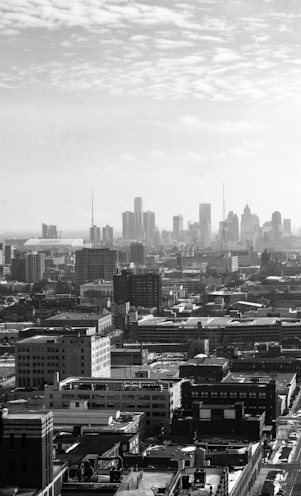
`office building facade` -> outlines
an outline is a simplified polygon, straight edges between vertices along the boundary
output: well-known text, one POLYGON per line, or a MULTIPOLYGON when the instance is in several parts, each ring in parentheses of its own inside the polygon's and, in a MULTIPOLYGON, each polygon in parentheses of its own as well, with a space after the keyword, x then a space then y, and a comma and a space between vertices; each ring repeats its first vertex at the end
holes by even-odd
POLYGON ((75 273, 76 283, 79 285, 87 283, 99 279, 112 280, 116 271, 117 263, 117 254, 116 250, 96 248, 92 249, 85 248, 75 252, 75 273))
POLYGON ((76 375, 99 377, 110 377, 111 371, 110 367, 111 363, 110 354, 110 338, 97 335, 94 328, 78 328, 68 334, 56 335, 35 335, 17 342, 15 348, 16 366, 16 383, 18 387, 39 387, 48 382, 52 382, 54 373, 58 371, 62 378, 76 375))
POLYGON ((136 274, 126 271, 122 271, 122 273, 114 275, 113 284, 113 298, 116 303, 123 303, 129 301, 131 306, 138 308, 138 307, 151 308, 155 307, 159 312, 162 304, 162 284, 160 275, 151 273, 145 274, 136 274))
POLYGON ((45 272, 45 254, 41 253, 27 253, 25 256, 25 282, 30 283, 34 283, 42 280, 45 272))
POLYGON ((180 406, 181 402, 181 388, 182 380, 176 379, 172 379, 167 381, 146 379, 98 379, 93 377, 87 378, 72 377, 61 381, 54 381, 53 385, 46 385, 44 390, 45 396, 45 404, 46 408, 68 408, 71 401, 76 402, 84 397, 88 403, 88 407, 92 409, 112 409, 131 412, 142 411, 146 412, 146 427, 149 433, 161 427, 169 428, 174 410, 180 406))

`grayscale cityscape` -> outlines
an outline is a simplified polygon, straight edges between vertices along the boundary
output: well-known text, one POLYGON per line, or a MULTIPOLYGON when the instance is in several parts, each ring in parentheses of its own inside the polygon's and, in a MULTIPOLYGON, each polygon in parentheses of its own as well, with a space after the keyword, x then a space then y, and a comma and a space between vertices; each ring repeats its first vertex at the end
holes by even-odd
POLYGON ((290 0, 4 0, 0 1, 0 137, 1 151, 0 282, 0 496, 301 496, 301 217, 298 205, 301 181, 301 2, 290 0))

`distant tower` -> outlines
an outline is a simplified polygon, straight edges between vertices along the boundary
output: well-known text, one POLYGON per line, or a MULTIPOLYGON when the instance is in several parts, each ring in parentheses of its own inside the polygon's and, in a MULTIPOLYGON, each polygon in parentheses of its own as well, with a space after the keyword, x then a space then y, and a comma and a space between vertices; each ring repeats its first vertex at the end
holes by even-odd
POLYGON ((147 242, 152 242, 154 241, 155 223, 155 212, 149 211, 145 211, 147 212, 143 212, 143 221, 144 235, 147 242))
POLYGON ((181 215, 175 215, 177 216, 173 216, 173 239, 177 241, 179 241, 181 237, 183 230, 183 216, 181 215))
POLYGON ((209 203, 200 203, 199 206, 199 220, 200 228, 201 244, 202 248, 206 248, 210 246, 211 240, 211 204, 209 203))
POLYGON ((275 247, 279 246, 281 244, 282 238, 282 220, 281 213, 278 211, 273 211, 271 221, 273 234, 273 243, 275 247))
POLYGON ((143 201, 141 197, 136 197, 134 200, 134 204, 135 224, 135 237, 138 241, 143 239, 143 201))

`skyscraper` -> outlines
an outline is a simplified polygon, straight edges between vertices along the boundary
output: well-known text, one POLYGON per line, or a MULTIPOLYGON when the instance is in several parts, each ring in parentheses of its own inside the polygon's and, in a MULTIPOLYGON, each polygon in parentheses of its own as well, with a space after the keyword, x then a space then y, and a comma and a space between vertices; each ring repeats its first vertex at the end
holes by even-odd
POLYGON ((126 240, 134 240, 135 238, 135 216, 134 212, 126 211, 122 213, 122 225, 123 239, 126 240))
POLYGON ((143 212, 143 221, 144 235, 147 242, 152 242, 154 241, 155 223, 155 212, 149 211, 145 211, 147 212, 143 212))
POLYGON ((200 203, 199 206, 199 219, 200 229, 201 241, 200 241, 202 248, 206 248, 210 246, 211 240, 211 204, 209 203, 200 203))
POLYGON ((113 227, 107 225, 102 228, 102 238, 104 243, 107 244, 112 245, 113 243, 113 227))
POLYGON ((135 239, 140 240, 144 239, 143 238, 143 202, 141 197, 138 197, 134 198, 134 204, 135 224, 135 239))
POLYGON ((181 237, 183 230, 183 216, 181 215, 175 215, 177 216, 173 216, 173 239, 177 241, 179 241, 181 237))
POLYGON ((231 211, 229 211, 226 222, 227 236, 228 241, 233 242, 238 242, 239 240, 239 223, 238 216, 231 211))
POLYGON ((281 244, 282 238, 282 217, 280 212, 278 211, 274 211, 271 218, 272 230, 273 243, 275 247, 279 246, 281 244))
POLYGON ((241 240, 242 244, 246 246, 247 248, 254 247, 256 243, 256 239, 258 236, 259 229, 259 225, 260 225, 258 216, 256 214, 252 214, 249 206, 247 204, 241 217, 241 240))

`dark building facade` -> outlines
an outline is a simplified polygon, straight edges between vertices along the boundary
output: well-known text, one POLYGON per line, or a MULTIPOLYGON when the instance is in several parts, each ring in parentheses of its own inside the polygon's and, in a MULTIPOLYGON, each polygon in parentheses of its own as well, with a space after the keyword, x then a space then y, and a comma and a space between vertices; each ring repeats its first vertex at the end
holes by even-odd
POLYGON ((3 432, 2 441, 0 444, 0 458, 1 462, 0 479, 0 487, 13 486, 18 486, 21 488, 30 488, 43 489, 53 481, 53 416, 52 412, 42 413, 34 412, 36 413, 16 414, 8 414, 3 416, 3 432))
POLYGON ((97 248, 93 249, 85 248, 76 252, 75 255, 76 256, 75 271, 76 282, 78 285, 93 281, 97 279, 112 280, 116 271, 117 261, 117 252, 114 250, 97 248))
POLYGON ((136 242, 138 243, 131 243, 130 246, 130 262, 132 262, 138 265, 144 265, 144 247, 143 243, 142 243, 136 242))
POLYGON ((161 275, 151 273, 145 274, 134 274, 123 270, 121 274, 116 274, 113 279, 113 298, 116 303, 122 303, 128 301, 130 302, 131 306, 150 308, 156 307, 159 312, 161 308, 162 290, 161 275))
POLYGON ((192 442, 199 440, 220 436, 224 439, 229 439, 253 441, 259 441, 262 437, 265 419, 265 412, 257 416, 244 415, 244 402, 237 402, 232 405, 210 405, 196 402, 192 411, 189 416, 183 409, 177 409, 174 413, 171 428, 171 434, 173 442, 192 442))
POLYGON ((192 410, 194 402, 201 402, 214 405, 221 404, 231 405, 238 401, 243 402, 247 414, 256 415, 266 412, 266 425, 274 425, 278 414, 278 395, 276 381, 268 377, 265 381, 260 382, 260 378, 254 378, 254 380, 239 382, 205 383, 200 384, 193 381, 185 381, 182 386, 182 408, 192 410))

